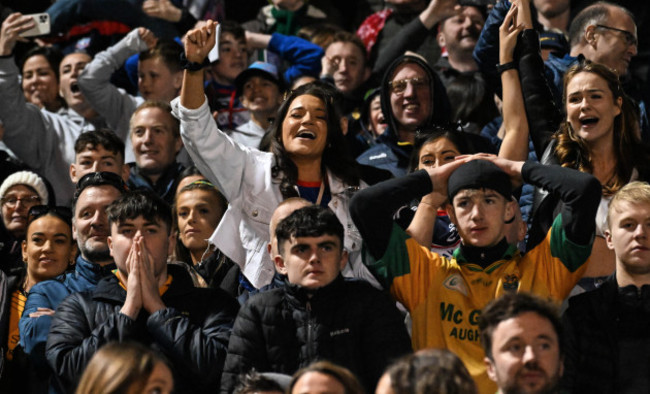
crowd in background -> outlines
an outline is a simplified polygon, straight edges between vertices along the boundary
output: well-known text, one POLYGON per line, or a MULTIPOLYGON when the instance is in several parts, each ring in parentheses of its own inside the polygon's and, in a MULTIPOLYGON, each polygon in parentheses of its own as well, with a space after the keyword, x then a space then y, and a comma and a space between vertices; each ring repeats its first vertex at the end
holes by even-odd
POLYGON ((361 393, 462 392, 650 392, 650 312, 650 169, 650 125, 645 104, 650 98, 650 3, 622 0, 355 0, 40 0, 2 2, 0 15, 0 393, 218 392, 361 393), (39 14, 46 13, 50 34, 24 36, 44 20, 39 14))

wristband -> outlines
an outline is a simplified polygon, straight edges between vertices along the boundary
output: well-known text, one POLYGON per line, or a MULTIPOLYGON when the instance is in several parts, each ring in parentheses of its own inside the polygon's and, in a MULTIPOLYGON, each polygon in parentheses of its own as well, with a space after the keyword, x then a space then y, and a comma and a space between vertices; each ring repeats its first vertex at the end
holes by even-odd
POLYGON ((186 70, 193 71, 199 71, 206 67, 210 65, 210 62, 207 56, 202 63, 190 62, 186 57, 184 50, 180 55, 180 62, 181 68, 186 70))
POLYGON ((516 69, 516 65, 514 61, 509 62, 504 64, 497 64, 496 67, 496 71, 500 74, 501 74, 507 70, 516 69))

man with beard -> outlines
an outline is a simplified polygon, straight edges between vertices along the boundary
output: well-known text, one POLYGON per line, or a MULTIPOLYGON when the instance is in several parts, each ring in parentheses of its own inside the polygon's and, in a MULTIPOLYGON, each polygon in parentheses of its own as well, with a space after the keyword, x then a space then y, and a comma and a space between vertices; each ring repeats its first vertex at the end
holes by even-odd
POLYGON ((485 351, 485 361, 489 378, 498 384, 500 394, 516 393, 525 394, 557 392, 558 381, 563 372, 563 351, 561 337, 561 325, 557 310, 554 305, 532 295, 524 293, 509 293, 491 302, 482 310, 479 323, 481 343, 485 351))
POLYGON ((77 257, 74 271, 56 279, 44 281, 32 287, 20 322, 21 344, 32 359, 44 361, 44 348, 55 309, 69 294, 94 289, 100 279, 110 275, 115 266, 108 247, 107 240, 109 230, 106 208, 126 190, 126 185, 120 176, 111 172, 94 172, 84 176, 79 180, 73 201, 73 235, 77 242, 80 253, 77 257))

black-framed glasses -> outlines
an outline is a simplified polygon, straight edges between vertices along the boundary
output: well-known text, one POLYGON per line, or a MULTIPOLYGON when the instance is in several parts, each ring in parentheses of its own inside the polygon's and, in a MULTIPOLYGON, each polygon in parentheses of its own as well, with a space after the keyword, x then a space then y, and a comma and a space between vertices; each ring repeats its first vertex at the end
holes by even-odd
POLYGON ((627 45, 629 46, 634 45, 634 46, 638 45, 638 40, 636 36, 630 32, 628 31, 600 24, 596 24, 595 27, 615 31, 623 34, 624 39, 627 45))
POLYGON ((5 205, 9 208, 13 209, 17 206, 18 202, 22 202, 23 206, 30 207, 41 204, 42 201, 39 195, 35 195, 24 197, 19 197, 11 195, 0 199, 0 205, 5 205))
POLYGON ((77 198, 86 187, 109 185, 114 187, 120 191, 125 192, 129 190, 123 179, 117 173, 103 171, 101 172, 94 172, 86 174, 78 181, 76 185, 75 198, 77 198))
POLYGON ((70 208, 63 206, 57 206, 37 205, 30 208, 28 212, 28 224, 41 217, 48 214, 52 214, 57 217, 61 219, 65 222, 71 226, 72 220, 72 212, 70 208))

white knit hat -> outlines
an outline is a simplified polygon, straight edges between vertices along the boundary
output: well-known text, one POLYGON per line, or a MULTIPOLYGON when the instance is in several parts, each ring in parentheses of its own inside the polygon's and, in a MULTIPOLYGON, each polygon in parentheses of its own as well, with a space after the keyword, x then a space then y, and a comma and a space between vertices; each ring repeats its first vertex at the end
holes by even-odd
POLYGON ((0 187, 0 198, 4 197, 8 189, 16 185, 25 185, 34 189, 41 199, 42 205, 47 205, 49 196, 45 183, 38 175, 30 171, 19 171, 7 177, 0 187))

